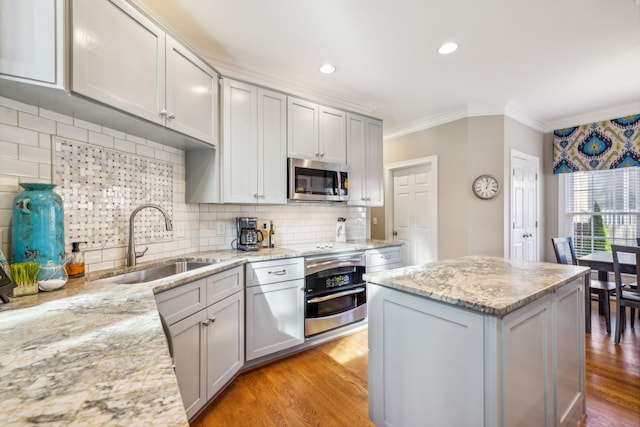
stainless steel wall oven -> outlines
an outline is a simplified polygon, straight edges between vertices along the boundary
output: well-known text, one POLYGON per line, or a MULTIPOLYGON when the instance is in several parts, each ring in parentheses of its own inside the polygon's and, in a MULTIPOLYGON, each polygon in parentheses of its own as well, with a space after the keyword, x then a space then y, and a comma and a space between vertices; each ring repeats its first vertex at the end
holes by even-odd
POLYGON ((362 275, 365 271, 365 257, 363 252, 350 253, 326 256, 328 255, 305 258, 305 336, 307 337, 345 325, 366 319, 366 286, 362 279, 362 275))

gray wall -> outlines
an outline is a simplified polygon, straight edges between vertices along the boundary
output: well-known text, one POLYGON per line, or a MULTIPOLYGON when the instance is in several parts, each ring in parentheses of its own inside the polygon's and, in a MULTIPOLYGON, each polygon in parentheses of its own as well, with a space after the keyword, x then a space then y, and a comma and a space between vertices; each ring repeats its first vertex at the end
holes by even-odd
MULTIPOLYGON (((512 149, 538 157, 543 169, 543 134, 505 116, 484 116, 466 118, 407 135, 385 141, 383 155, 385 165, 397 162, 434 155, 438 156, 438 252, 440 260, 472 254, 496 256, 509 256, 509 227, 510 161, 512 149), (495 176, 503 186, 497 198, 487 201, 481 200, 472 195, 471 185, 476 176, 487 173, 495 176)), ((372 238, 385 238, 384 211, 383 207, 371 209, 371 217, 377 217, 377 225, 371 227, 372 238)), ((540 186, 541 192, 540 220, 541 236, 546 236, 544 216, 546 206, 544 202, 546 189, 543 180, 540 186)), ((541 242, 541 254, 545 250, 541 242)))

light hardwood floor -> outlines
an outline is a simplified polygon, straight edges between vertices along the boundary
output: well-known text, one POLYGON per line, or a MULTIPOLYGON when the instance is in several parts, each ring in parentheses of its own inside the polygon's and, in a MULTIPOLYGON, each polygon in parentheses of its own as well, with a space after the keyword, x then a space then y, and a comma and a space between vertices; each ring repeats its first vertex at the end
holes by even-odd
MULTIPOLYGON (((262 426, 350 426, 373 426, 368 417, 367 386, 367 332, 363 331, 325 344, 288 358, 243 374, 237 378, 209 408, 192 422, 192 427, 262 426)), ((592 312, 593 332, 586 335, 587 381, 587 419, 581 426, 640 426, 640 321, 636 320, 635 329, 631 329, 628 324, 620 346, 613 344, 612 336, 606 334, 603 317, 599 315, 595 302, 592 312)), ((615 326, 615 317, 612 312, 612 332, 615 326)))

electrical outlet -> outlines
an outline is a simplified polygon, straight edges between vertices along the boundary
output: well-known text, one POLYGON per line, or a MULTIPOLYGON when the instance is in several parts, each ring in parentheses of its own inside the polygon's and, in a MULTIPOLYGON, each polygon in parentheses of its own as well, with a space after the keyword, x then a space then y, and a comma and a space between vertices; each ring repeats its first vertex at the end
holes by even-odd
POLYGON ((220 221, 216 223, 216 229, 217 235, 225 235, 226 233, 226 226, 224 222, 220 221))
POLYGON ((184 224, 182 223, 178 223, 176 226, 176 237, 179 238, 184 238, 185 236, 184 224))
POLYGON ((373 217, 372 219, 372 223, 374 226, 378 224, 378 219, 377 217, 373 217))

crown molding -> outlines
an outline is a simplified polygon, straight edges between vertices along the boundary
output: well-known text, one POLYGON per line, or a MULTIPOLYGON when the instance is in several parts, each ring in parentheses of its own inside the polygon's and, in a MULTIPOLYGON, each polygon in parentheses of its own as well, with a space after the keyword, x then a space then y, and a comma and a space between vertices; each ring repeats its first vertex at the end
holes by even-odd
POLYGON ((464 118, 500 115, 505 115, 533 129, 543 132, 545 128, 544 123, 513 102, 510 101, 506 102, 498 102, 474 103, 460 106, 445 112, 432 115, 423 119, 417 120, 401 126, 386 130, 384 133, 384 139, 391 139, 423 130, 464 118))
POLYGON ((305 98, 333 107, 369 116, 378 107, 366 99, 358 99, 354 96, 342 97, 332 94, 328 94, 325 89, 308 84, 297 83, 294 79, 288 79, 278 76, 278 74, 267 69, 257 70, 248 64, 244 64, 238 61, 232 60, 227 57, 200 50, 200 56, 211 64, 215 64, 215 68, 221 76, 244 81, 255 85, 262 86, 298 97, 305 98))
POLYGON ((605 120, 609 120, 621 117, 638 114, 640 113, 640 101, 634 103, 596 111, 580 115, 570 117, 556 121, 547 123, 545 127, 545 133, 550 133, 555 130, 592 123, 605 120))

